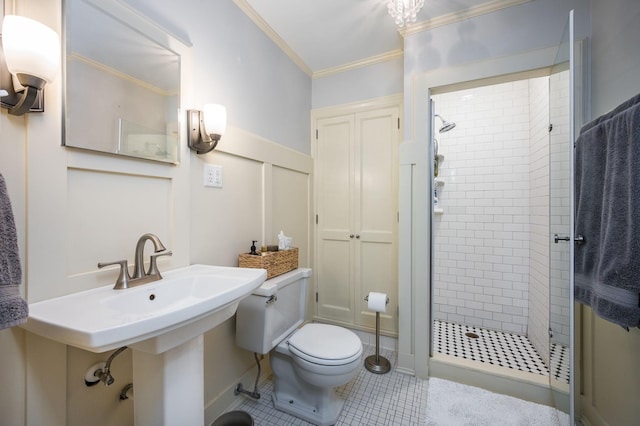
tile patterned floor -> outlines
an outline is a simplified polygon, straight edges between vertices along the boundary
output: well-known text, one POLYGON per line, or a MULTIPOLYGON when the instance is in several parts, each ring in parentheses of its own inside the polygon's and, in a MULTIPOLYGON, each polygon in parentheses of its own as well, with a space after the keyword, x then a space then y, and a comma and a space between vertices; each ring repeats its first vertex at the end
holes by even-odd
MULTIPOLYGON (((408 375, 396 372, 394 368, 397 360, 397 355, 395 351, 381 350, 380 355, 388 359, 392 365, 392 369, 389 373, 380 375, 371 373, 363 367, 355 379, 343 386, 337 388, 338 395, 347 400, 336 426, 410 426, 426 424, 426 411, 427 381, 408 375)), ((261 399, 257 400, 246 398, 237 409, 246 411, 252 415, 256 426, 306 426, 312 424, 276 410, 272 406, 271 396, 273 389, 273 381, 271 377, 260 386, 261 399)), ((365 345, 363 358, 376 352, 373 346, 365 345)))
MULTIPOLYGON (((471 360, 514 369, 535 374, 549 375, 549 369, 526 336, 485 329, 477 327, 458 324, 435 320, 433 327, 433 348, 434 352, 460 357, 471 360)), ((554 376, 559 380, 564 380, 568 383, 569 374, 568 357, 568 349, 555 344, 551 351, 551 363, 554 376)))
POLYGON ((551 373, 556 380, 566 383, 570 383, 570 352, 569 347, 556 343, 552 343, 550 351, 550 367, 551 373))
MULTIPOLYGON (((426 425, 427 388, 428 382, 409 375, 396 372, 397 352, 384 349, 379 353, 391 362, 393 368, 389 373, 381 375, 370 373, 363 366, 355 379, 343 386, 337 388, 338 395, 346 400, 345 406, 335 426, 421 426, 426 425)), ((471 359, 542 374, 550 374, 525 337, 448 323, 441 323, 433 327, 437 329, 434 344, 442 353, 456 354, 471 359), (476 333, 480 338, 475 339, 464 336, 467 332, 476 333), (449 336, 448 342, 444 336, 449 336)), ((245 397, 242 403, 234 409, 246 411, 253 417, 255 426, 312 426, 308 422, 279 411, 273 407, 271 396, 273 392, 273 378, 269 377, 260 386, 261 399, 255 400, 245 397)), ((561 380, 565 377, 568 383, 568 349, 558 345, 553 346, 551 356, 554 374, 561 380)), ((372 346, 365 345, 363 357, 374 354, 376 349, 372 346)))

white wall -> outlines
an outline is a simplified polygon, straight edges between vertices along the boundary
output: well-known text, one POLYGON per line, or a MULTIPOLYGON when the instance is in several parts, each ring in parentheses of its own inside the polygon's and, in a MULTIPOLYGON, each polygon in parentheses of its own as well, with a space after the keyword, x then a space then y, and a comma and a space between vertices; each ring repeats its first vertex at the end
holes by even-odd
MULTIPOLYGON (((200 157, 186 149, 184 135, 181 141, 181 163, 177 166, 79 151, 61 146, 61 78, 47 86, 46 113, 13 118, 3 109, 0 114, 0 171, 6 179, 14 206, 23 265, 25 298, 33 302, 93 287, 112 284, 116 275, 113 270, 96 270, 96 262, 127 258, 132 264, 135 241, 144 232, 155 232, 175 255, 158 263, 162 271, 198 262, 236 266, 238 253, 247 251, 253 239, 272 242, 280 228, 291 233, 300 249, 300 265, 310 266, 311 169, 309 134, 311 82, 230 0, 211 2, 136 2, 175 33, 189 36, 193 46, 185 56, 183 108, 216 101, 228 105, 229 127, 217 151, 200 157), (220 189, 202 187, 203 163, 223 164, 225 185, 220 189)), ((116 359, 114 386, 86 388, 81 380, 87 368, 98 360, 105 360, 108 354, 95 354, 65 346, 16 328, 0 331, 0 380, 3 384, 0 401, 3 424, 79 425, 84 424, 119 425, 132 424, 132 401, 119 402, 116 395, 131 378, 131 358, 128 350, 116 359)), ((234 323, 233 318, 205 335, 205 417, 208 423, 233 400, 233 388, 245 374, 253 380, 253 355, 234 346, 234 323)), ((60 1, 17 0, 15 12, 35 18, 59 31, 61 23, 60 1)))
MULTIPOLYGON (((632 329, 628 332, 618 326, 600 319, 594 315, 590 309, 583 307, 580 325, 582 337, 582 358, 583 366, 580 371, 582 375, 582 413, 592 425, 633 425, 640 417, 640 405, 637 398, 640 393, 640 370, 637 365, 640 354, 640 329, 632 329)), ((592 33, 591 38, 591 116, 587 119, 592 119, 611 110, 621 103, 640 92, 640 57, 637 52, 640 41, 640 3, 635 0, 619 0, 615 2, 604 0, 591 0, 592 33)))
POLYGON ((312 108, 316 109, 324 107, 346 104, 353 102, 394 95, 403 92, 403 57, 400 56, 386 61, 319 78, 314 78, 312 84, 312 108))

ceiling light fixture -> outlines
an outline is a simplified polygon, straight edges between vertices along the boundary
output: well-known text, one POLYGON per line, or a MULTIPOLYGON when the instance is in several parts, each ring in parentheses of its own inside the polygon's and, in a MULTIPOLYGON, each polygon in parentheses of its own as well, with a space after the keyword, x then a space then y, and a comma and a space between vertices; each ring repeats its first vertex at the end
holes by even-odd
POLYGON ((403 27, 411 23, 416 22, 418 12, 424 5, 424 0, 388 0, 388 12, 395 20, 395 22, 398 27, 403 27))

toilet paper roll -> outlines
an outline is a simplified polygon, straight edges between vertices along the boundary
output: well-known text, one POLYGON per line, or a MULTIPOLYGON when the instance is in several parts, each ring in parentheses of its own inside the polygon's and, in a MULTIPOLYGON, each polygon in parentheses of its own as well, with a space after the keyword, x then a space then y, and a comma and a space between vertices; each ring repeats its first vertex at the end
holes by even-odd
POLYGON ((387 296, 385 293, 374 292, 370 292, 368 296, 368 309, 373 311, 380 312, 386 312, 387 296))

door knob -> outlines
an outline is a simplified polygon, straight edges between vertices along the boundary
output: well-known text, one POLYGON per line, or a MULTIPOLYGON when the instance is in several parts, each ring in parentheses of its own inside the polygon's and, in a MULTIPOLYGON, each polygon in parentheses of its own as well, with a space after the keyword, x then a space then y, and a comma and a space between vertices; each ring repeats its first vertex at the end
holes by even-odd
POLYGON ((557 234, 555 234, 554 237, 554 241, 556 244, 560 241, 570 241, 570 237, 569 236, 561 237, 557 234))
POLYGON ((358 234, 356 234, 356 239, 359 239, 360 237, 360 235, 358 234))
POLYGON ((354 234, 350 234, 349 237, 350 238, 354 238, 354 234))

